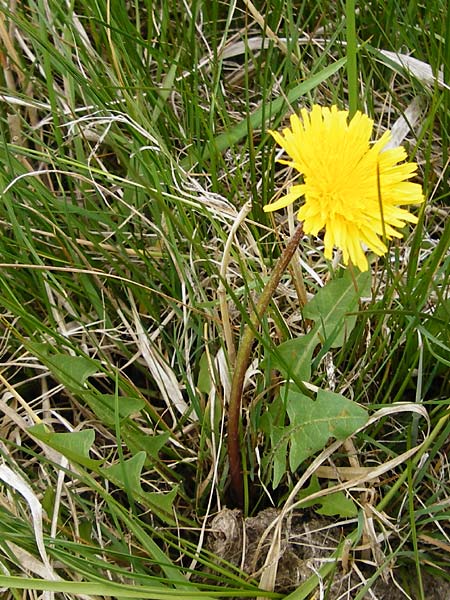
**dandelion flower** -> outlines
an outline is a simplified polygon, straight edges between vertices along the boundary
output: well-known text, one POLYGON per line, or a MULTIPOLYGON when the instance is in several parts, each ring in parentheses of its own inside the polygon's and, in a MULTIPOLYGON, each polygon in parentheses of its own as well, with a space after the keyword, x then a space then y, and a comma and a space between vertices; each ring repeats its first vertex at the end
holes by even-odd
POLYGON ((362 272, 369 268, 362 244, 380 256, 388 251, 383 240, 403 237, 397 229, 408 223, 417 223, 417 218, 401 206, 424 202, 421 185, 407 181, 417 173, 416 163, 405 163, 406 153, 403 147, 384 149, 391 136, 389 131, 385 132, 377 142, 370 144, 374 121, 358 111, 349 122, 348 111, 314 105, 311 111, 301 110, 300 116, 292 115, 290 119, 291 128, 286 128, 281 133, 270 131, 273 138, 289 154, 290 160, 279 161, 296 169, 303 177, 303 183, 291 186, 286 195, 275 202, 264 207, 264 211, 273 211, 287 206, 303 196, 304 202, 298 213, 298 219, 303 222, 304 233, 315 235, 325 228, 324 245, 325 258, 331 259, 334 245, 342 250, 344 263, 353 262, 362 272))

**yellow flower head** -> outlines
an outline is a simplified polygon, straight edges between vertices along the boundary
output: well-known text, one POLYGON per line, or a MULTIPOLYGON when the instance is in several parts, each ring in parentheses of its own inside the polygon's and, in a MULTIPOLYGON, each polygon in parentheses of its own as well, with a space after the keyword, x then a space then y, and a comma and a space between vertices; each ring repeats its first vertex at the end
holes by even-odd
POLYGON ((324 248, 325 257, 331 259, 334 245, 342 250, 344 263, 348 264, 349 260, 362 271, 367 270, 368 264, 361 243, 381 257, 387 250, 382 238, 403 237, 395 228, 403 227, 406 222, 416 223, 418 219, 400 206, 424 202, 421 185, 406 181, 415 175, 417 168, 415 163, 400 163, 406 159, 406 153, 403 147, 390 148, 383 151, 391 136, 390 132, 385 132, 375 144, 370 144, 374 120, 358 111, 348 122, 348 111, 338 110, 336 106, 326 108, 314 105, 311 111, 301 110, 301 118, 295 114, 290 117, 291 128, 284 129, 281 133, 270 131, 275 140, 286 152, 291 160, 279 161, 296 169, 303 177, 303 184, 291 186, 286 196, 271 204, 264 207, 264 211, 273 211, 287 206, 303 195, 305 200, 298 213, 299 220, 303 221, 304 233, 315 235, 325 227, 324 248))

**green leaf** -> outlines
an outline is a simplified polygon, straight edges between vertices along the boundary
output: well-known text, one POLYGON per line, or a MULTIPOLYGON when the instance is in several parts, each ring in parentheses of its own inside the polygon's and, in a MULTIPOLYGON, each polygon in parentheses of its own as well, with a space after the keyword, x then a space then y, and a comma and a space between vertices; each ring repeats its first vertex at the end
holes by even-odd
POLYGON ((99 366, 94 360, 81 356, 74 356, 63 353, 53 353, 53 347, 47 344, 29 342, 26 347, 41 360, 49 369, 54 377, 62 384, 72 391, 77 392, 85 390, 85 384, 87 379, 99 371, 99 366))
MULTIPOLYGON (((145 402, 142 398, 127 396, 119 396, 118 400, 119 408, 118 412, 121 419, 124 419, 139 412, 144 408, 145 402)), ((99 396, 111 412, 113 414, 115 410, 116 396, 113 394, 102 394, 99 396)))
MULTIPOLYGON (((310 484, 306 488, 302 488, 299 493, 297 499, 300 500, 320 491, 321 487, 319 483, 317 475, 313 474, 311 477, 310 484)), ((319 501, 318 500, 312 500, 305 502, 301 504, 302 508, 308 508, 315 505, 319 501)))
POLYGON ((271 438, 272 448, 274 448, 274 453, 272 458, 273 462, 273 470, 272 485, 275 490, 286 472, 286 458, 288 451, 288 445, 289 437, 285 435, 286 433, 285 428, 277 427, 273 427, 271 431, 271 438))
POLYGON ((354 502, 341 490, 318 499, 321 507, 316 509, 316 512, 321 515, 328 516, 333 516, 338 515, 343 518, 349 518, 356 517, 358 513, 358 509, 354 502))
POLYGON ((28 432, 38 439, 57 451, 71 461, 90 468, 95 468, 104 461, 89 458, 89 454, 95 438, 95 431, 92 429, 86 429, 81 431, 62 433, 51 432, 44 424, 39 424, 29 428, 28 432))
POLYGON ((345 439, 366 423, 368 418, 366 410, 354 402, 334 392, 319 390, 317 394, 317 400, 313 400, 301 393, 293 390, 289 390, 287 400, 287 410, 291 424, 289 428, 290 447, 289 460, 291 471, 295 471, 303 461, 324 448, 330 438, 345 439))
POLYGON ((132 494, 134 499, 144 505, 149 507, 155 514, 167 523, 175 525, 172 513, 172 506, 178 490, 176 486, 169 492, 165 494, 157 492, 146 492, 142 489, 141 480, 142 470, 146 461, 146 452, 139 452, 133 457, 122 462, 101 470, 104 476, 118 487, 132 494))
POLYGON ((156 460, 159 458, 158 454, 170 437, 170 432, 165 432, 158 434, 151 435, 145 434, 141 434, 134 429, 127 438, 127 444, 131 451, 136 451, 137 449, 145 451, 147 455, 156 460))
POLYGON ((309 381, 311 377, 311 366, 315 349, 319 343, 334 348, 341 347, 356 324, 356 314, 348 314, 357 312, 359 299, 370 293, 371 278, 370 273, 356 273, 353 279, 348 269, 341 278, 333 280, 318 290, 315 296, 304 308, 303 313, 305 318, 315 322, 313 329, 303 336, 283 342, 277 349, 273 357, 271 366, 280 371, 285 378, 296 379, 303 381, 309 381))
POLYGON ((83 389, 86 381, 88 377, 94 374, 98 371, 98 367, 95 362, 87 358, 79 356, 73 356, 62 354, 58 354, 47 358, 47 362, 53 374, 59 381, 70 389, 74 390, 83 389))
POLYGON ((287 378, 297 378, 303 381, 309 381, 311 376, 311 366, 313 353, 320 340, 317 334, 316 328, 315 328, 307 334, 300 337, 288 340, 279 345, 273 358, 272 367, 278 370, 287 378))
POLYGON ((201 356, 199 363, 200 367, 198 377, 197 386, 200 392, 204 394, 209 394, 212 388, 212 383, 209 368, 208 360, 206 351, 201 356))
MULTIPOLYGON (((358 509, 354 502, 341 491, 340 491, 321 497, 302 503, 302 509, 318 505, 320 506, 314 510, 319 514, 327 516, 331 516, 338 515, 343 518, 348 518, 355 517, 358 513, 358 509)), ((310 485, 299 493, 298 499, 306 498, 314 493, 318 492, 321 488, 317 476, 313 474, 310 485)))
POLYGON ((177 524, 173 516, 173 506, 175 498, 178 492, 178 486, 175 486, 169 493, 150 492, 145 495, 148 503, 156 515, 169 524, 173 525, 177 524))
POLYGON ((144 493, 141 486, 141 474, 146 458, 146 453, 142 451, 131 458, 123 461, 111 466, 102 469, 102 472, 107 479, 122 489, 128 489, 133 493, 136 498, 144 493))
POLYGON ((371 277, 370 272, 356 272, 352 278, 351 270, 346 270, 341 278, 333 280, 319 290, 311 301, 306 304, 303 311, 304 318, 315 321, 316 325, 315 330, 321 338, 322 342, 332 348, 341 347, 356 324, 356 314, 350 314, 358 310, 359 299, 370 294, 371 277))
MULTIPOLYGON (((91 409, 104 424, 111 427, 115 425, 115 403, 116 397, 112 394, 104 394, 93 388, 90 390, 83 389, 81 396, 84 402, 88 404, 91 409)), ((145 405, 145 401, 139 398, 133 397, 125 397, 119 396, 119 415, 120 419, 124 419, 134 413, 139 412, 145 405)))

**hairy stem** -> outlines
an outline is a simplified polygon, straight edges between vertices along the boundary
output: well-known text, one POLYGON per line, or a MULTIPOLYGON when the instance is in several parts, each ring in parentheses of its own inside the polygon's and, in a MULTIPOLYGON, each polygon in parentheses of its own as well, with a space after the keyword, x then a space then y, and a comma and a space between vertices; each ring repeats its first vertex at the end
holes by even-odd
POLYGON ((303 232, 302 224, 299 224, 275 266, 271 276, 264 289, 250 317, 250 322, 245 326, 236 359, 236 364, 232 380, 228 412, 228 452, 231 482, 231 494, 237 506, 242 507, 244 503, 243 476, 239 438, 239 429, 241 413, 241 404, 244 379, 249 363, 251 350, 257 328, 282 277, 297 248, 303 232))

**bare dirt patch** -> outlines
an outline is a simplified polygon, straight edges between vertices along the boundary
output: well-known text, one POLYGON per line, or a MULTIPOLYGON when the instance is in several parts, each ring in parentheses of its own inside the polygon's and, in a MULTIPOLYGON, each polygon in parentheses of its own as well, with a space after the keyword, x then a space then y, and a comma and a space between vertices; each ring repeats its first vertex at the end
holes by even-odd
MULTIPOLYGON (((297 513, 287 521, 283 530, 278 555, 271 559, 277 561, 274 590, 283 593, 289 593, 296 589, 323 566, 329 559, 344 535, 343 529, 330 520, 313 517, 308 513, 297 513)), ((259 580, 265 568, 273 566, 267 556, 272 549, 274 529, 273 525, 279 513, 277 509, 271 508, 261 511, 258 515, 244 519, 240 510, 231 510, 225 508, 212 519, 207 544, 209 549, 219 557, 241 568, 249 577, 259 580)), ((350 555, 346 564, 338 563, 331 577, 319 584, 323 594, 319 597, 331 600, 351 600, 355 598, 378 600, 417 600, 421 598, 417 574, 413 563, 407 573, 404 568, 390 565, 377 574, 377 565, 367 556, 350 555)), ((450 582, 423 572, 422 580, 426 600, 450 600, 450 582)))

